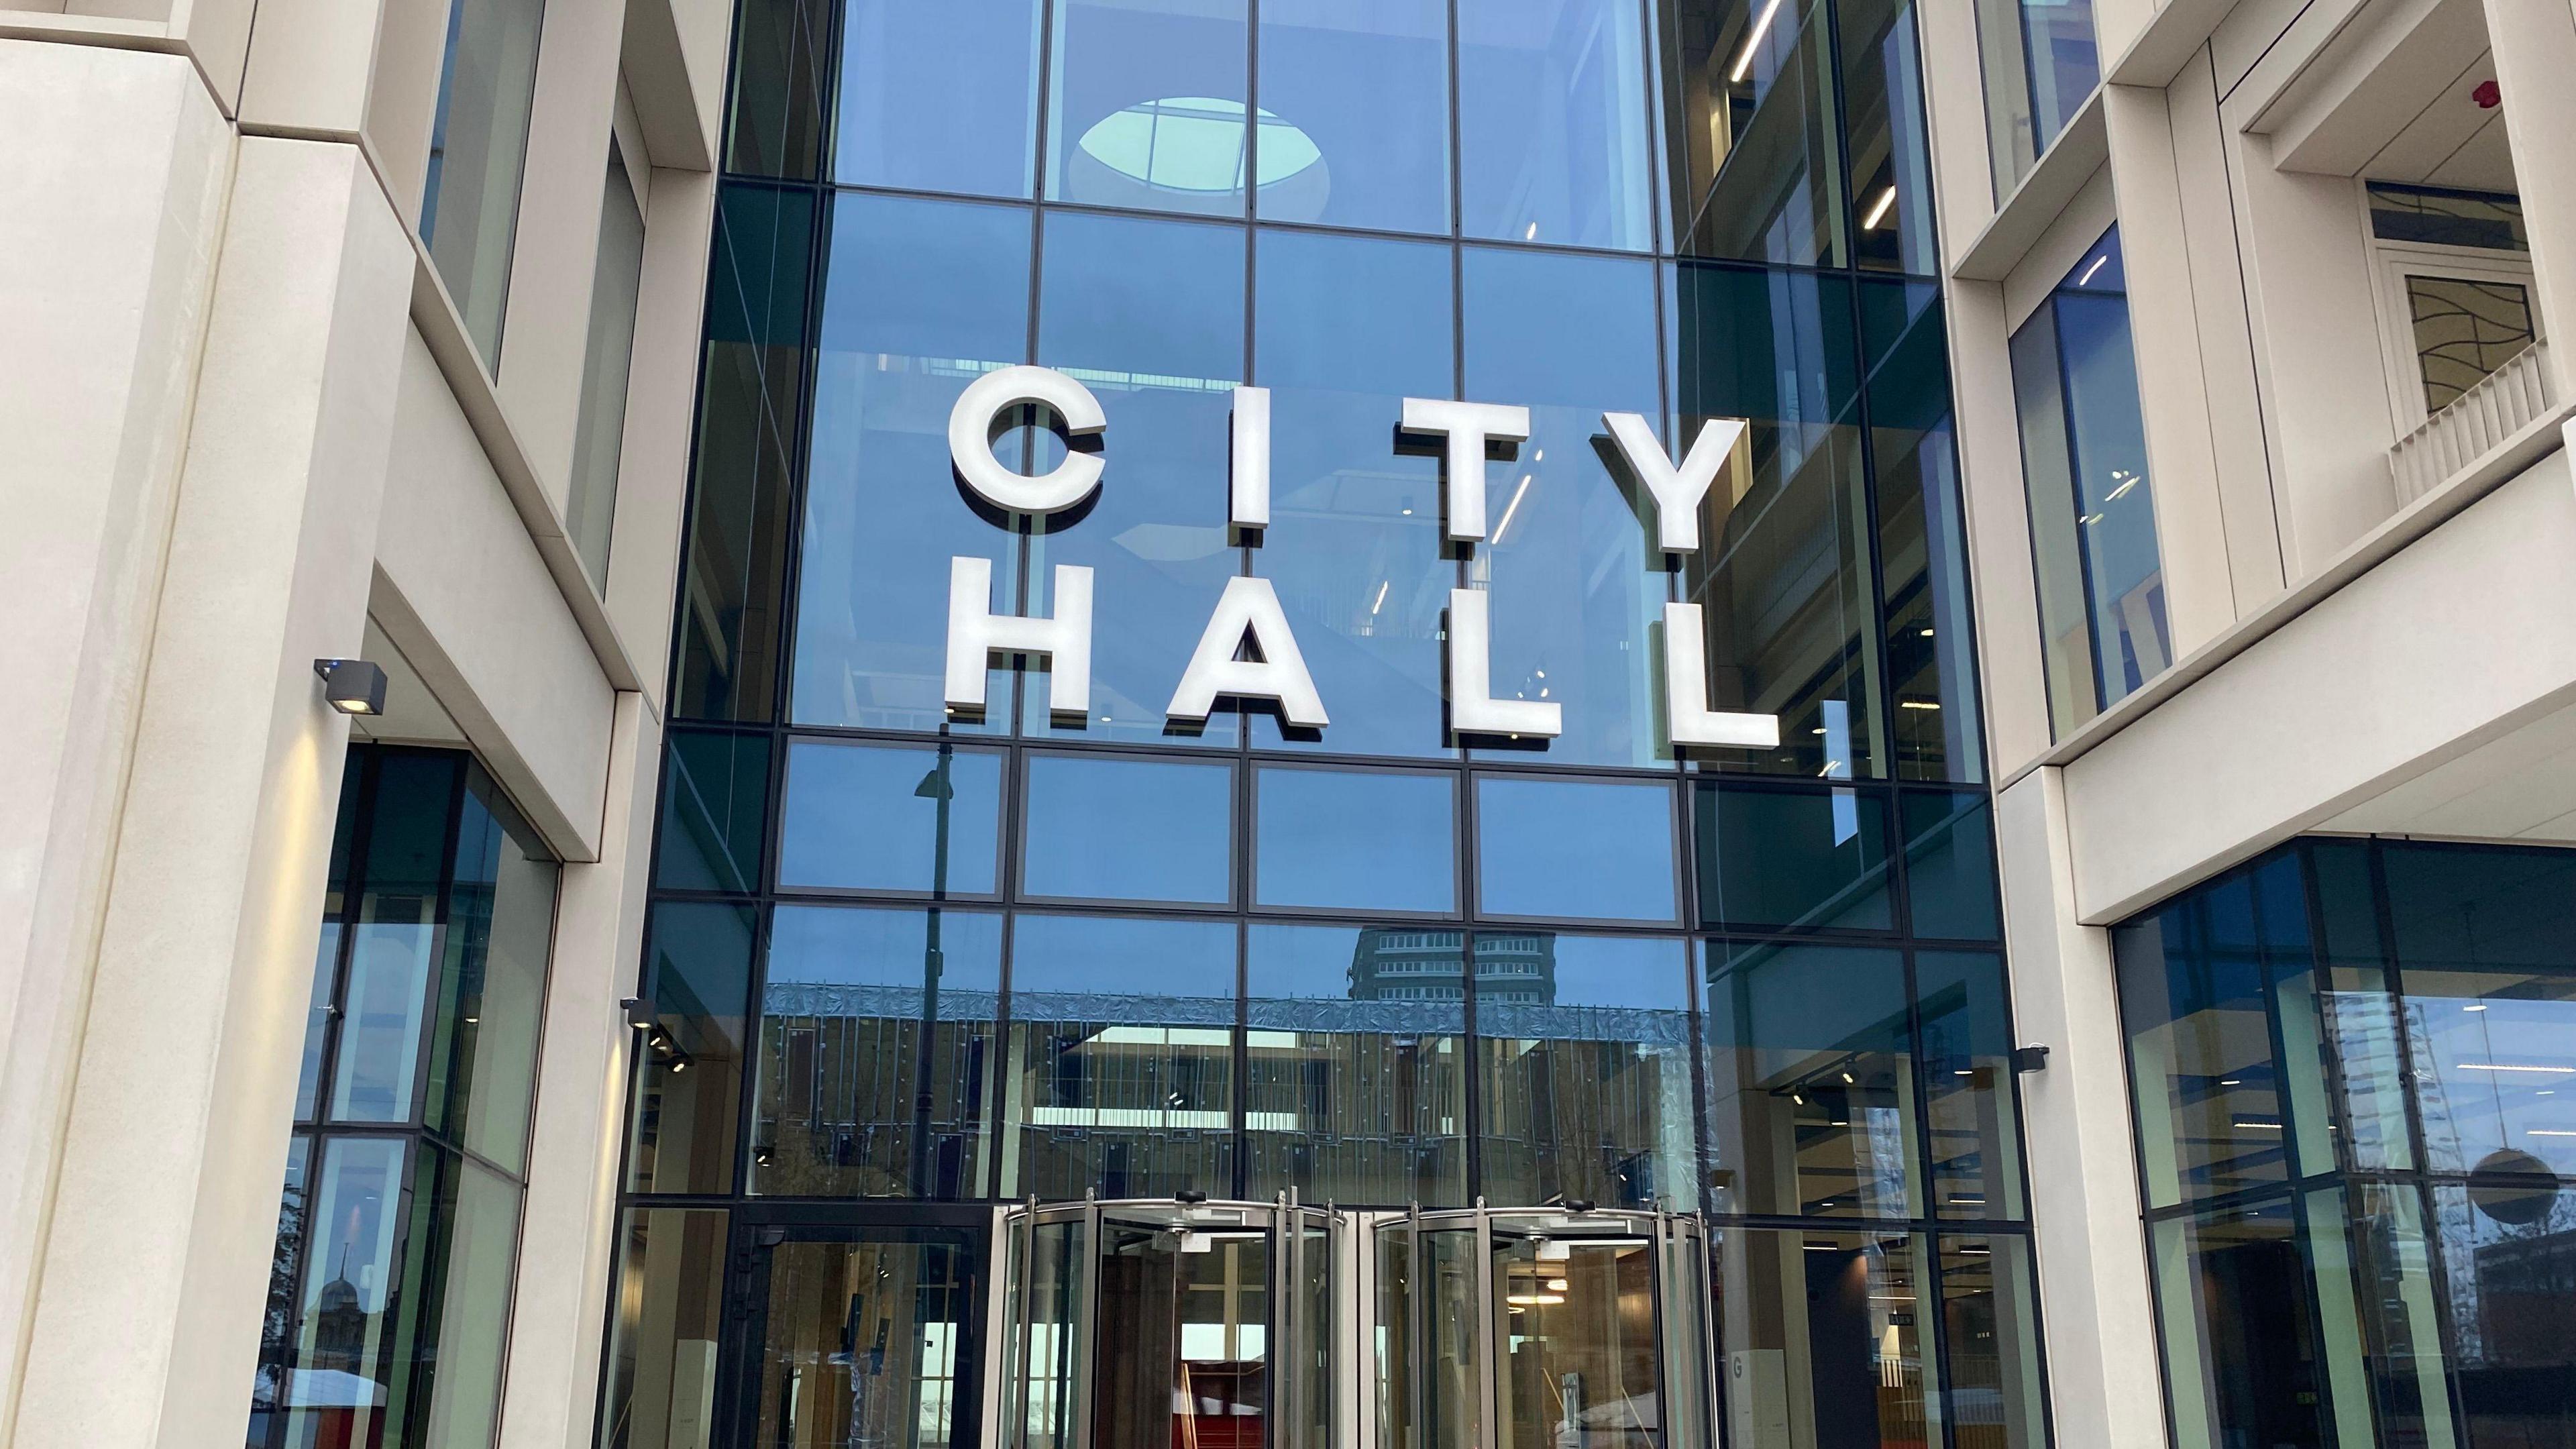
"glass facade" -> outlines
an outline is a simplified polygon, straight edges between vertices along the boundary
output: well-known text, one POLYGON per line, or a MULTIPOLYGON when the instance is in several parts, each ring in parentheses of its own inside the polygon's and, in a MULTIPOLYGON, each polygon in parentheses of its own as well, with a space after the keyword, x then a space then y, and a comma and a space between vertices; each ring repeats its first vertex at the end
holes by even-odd
POLYGON ((447 12, 446 38, 418 231, 488 370, 497 370, 537 72, 537 56, 543 17, 542 0, 455 0, 447 12))
POLYGON ((2576 1354, 2567 1332, 2576 1221, 2564 1187, 2576 1173, 2576 1113, 2558 1104, 2576 1089, 2576 855, 2566 850, 2322 839, 2295 843, 2117 929, 2115 943, 2171 1422, 2177 1446, 2362 1445, 2471 1449, 2565 1443, 2576 1398, 2576 1354))
POLYGON ((2061 737, 2164 670, 2174 660, 2128 314, 2120 236, 2115 226, 2068 273, 2010 339, 2051 724, 2061 737))
POLYGON ((358 746, 345 769, 268 1299, 246 1440, 249 1449, 366 1444, 392 1449, 489 1444, 496 1430, 559 870, 470 757, 450 752, 358 746))
MULTIPOLYGON (((2020 1139, 1911 5, 1544 0, 1488 5, 983 0, 942 6, 746 0, 739 17, 660 819, 603 1444, 823 1443, 779 1398, 729 1390, 790 1345, 798 1243, 823 1235, 944 1294, 1034 1278, 1014 1353, 1070 1342, 1076 1219, 992 1243, 994 1204, 1281 1196, 1362 1212, 1549 1204, 1691 1215, 1711 1225, 1714 1421, 1748 1445, 2044 1445, 2020 1139), (1029 363, 1075 378, 1106 415, 1096 442, 1022 409, 991 433, 996 457, 1031 475, 1094 451, 1100 491, 1054 515, 998 510, 951 466, 950 412, 977 378, 1029 363), (1166 713, 1218 596, 1243 579, 1267 580, 1331 717, 1320 730, 1227 698, 1202 723, 1166 713), (950 557, 989 561, 995 614, 1053 615, 1060 567, 1090 571, 1089 708, 1053 709, 1051 659, 994 653, 981 712, 949 707, 950 557), (1653 505, 1607 436, 1606 412, 1636 412, 1665 440, 1744 420, 1698 513, 1697 552, 1661 548, 1653 505), (1482 540, 1455 542, 1441 450, 1397 431, 1407 397, 1524 406, 1527 436, 1490 454, 1482 540), (1491 696, 1558 707, 1554 737, 1459 736, 1450 715, 1452 594, 1489 600, 1491 696), (1699 605, 1708 707, 1777 716, 1775 747, 1674 745, 1665 695, 1666 608, 1699 605), (1270 517, 1247 530, 1228 513, 1236 388, 1270 390, 1270 517)), ((923 1289, 885 1357, 912 1444, 983 1433, 947 1388, 981 1340, 923 1289)))
POLYGON ((2093 0, 1976 0, 1994 198, 1999 207, 2101 84, 2102 63, 2095 31, 2093 0))

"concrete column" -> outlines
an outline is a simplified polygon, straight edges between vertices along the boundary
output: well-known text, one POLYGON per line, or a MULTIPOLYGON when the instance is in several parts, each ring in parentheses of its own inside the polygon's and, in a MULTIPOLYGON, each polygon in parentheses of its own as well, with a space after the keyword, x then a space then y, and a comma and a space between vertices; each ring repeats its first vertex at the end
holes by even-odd
POLYGON ((359 648, 414 259, 356 147, 254 137, 241 141, 167 561, 164 597, 186 602, 155 620, 133 757, 38 1289, 12 1443, 24 1449, 228 1449, 239 1444, 264 1302, 347 723, 322 703, 310 661, 359 648))
POLYGON ((2549 367, 2553 395, 2562 400, 2576 396, 2576 349, 2565 329, 2576 325, 2576 84, 2576 18, 2566 0, 2484 0, 2484 10, 2502 98, 2509 144, 2528 231, 2538 304, 2552 340, 2549 367))
POLYGON ((2030 773, 1997 796, 1997 824, 2015 1024, 2019 1039, 2051 1048, 2046 1069, 2022 1077, 2033 1227, 2057 1443, 2099 1449, 2163 1449, 2167 1442, 2131 1136, 2123 1048, 2107 931, 2082 925, 2077 917, 2061 770, 2047 767, 2030 773))

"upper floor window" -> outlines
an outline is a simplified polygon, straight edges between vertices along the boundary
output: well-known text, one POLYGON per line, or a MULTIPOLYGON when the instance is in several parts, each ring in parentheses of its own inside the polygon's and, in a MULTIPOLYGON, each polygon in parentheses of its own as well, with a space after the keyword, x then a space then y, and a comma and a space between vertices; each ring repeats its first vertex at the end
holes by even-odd
POLYGON ((2451 404, 2534 346, 2542 334, 2521 204, 2512 194, 2373 183, 2367 186, 2375 278, 2380 297, 2389 380, 2400 429, 2410 429, 2451 404))
POLYGON ((595 585, 605 591, 643 257, 645 223, 638 192, 621 149, 612 138, 606 172, 581 400, 566 512, 566 528, 595 585))
POLYGON ((450 13, 419 230, 479 352, 489 366, 497 366, 532 108, 543 0, 454 0, 450 13))
POLYGON ((2012 336, 2011 351, 2039 602, 2044 664, 2053 730, 2063 736, 2170 665, 2172 653, 2129 324, 2119 232, 2115 226, 2086 254, 2012 336))
POLYGON ((2091 0, 1977 0, 1994 189, 1998 205, 2027 173, 2099 85, 2102 73, 2091 0))

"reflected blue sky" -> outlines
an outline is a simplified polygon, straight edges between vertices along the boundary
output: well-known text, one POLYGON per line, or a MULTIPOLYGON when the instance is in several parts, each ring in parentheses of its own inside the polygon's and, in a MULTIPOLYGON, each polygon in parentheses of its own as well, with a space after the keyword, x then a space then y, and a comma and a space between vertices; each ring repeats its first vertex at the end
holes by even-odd
POLYGON ((1477 833, 1480 862, 1478 907, 1481 914, 1668 921, 1675 916, 1672 790, 1663 784, 1631 784, 1535 777, 1486 776, 1477 780, 1477 833))
POLYGON ((945 784, 950 795, 946 866, 942 875, 938 852, 940 754, 927 746, 871 746, 806 738, 791 746, 778 871, 781 888, 873 889, 929 893, 940 880, 954 894, 990 894, 996 889, 1003 756, 993 753, 960 750, 950 755, 945 784))
POLYGON ((1454 866, 1455 776, 1319 770, 1271 767, 1257 772, 1256 905, 1364 911, 1455 912, 1457 894, 1454 866))
POLYGON ((1034 753, 1026 757, 1023 891, 1030 895, 1226 905, 1232 898, 1231 813, 1234 771, 1232 765, 1034 753))

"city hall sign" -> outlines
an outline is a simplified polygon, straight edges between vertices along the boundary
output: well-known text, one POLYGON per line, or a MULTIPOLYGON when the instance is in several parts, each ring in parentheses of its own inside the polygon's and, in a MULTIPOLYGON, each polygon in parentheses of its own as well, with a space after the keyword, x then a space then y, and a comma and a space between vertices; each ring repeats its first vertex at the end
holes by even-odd
MULTIPOLYGON (((1053 568, 1053 616, 998 615, 991 610, 991 559, 955 555, 951 563, 944 697, 952 709, 983 710, 990 656, 997 653, 1048 656, 1050 712, 1070 717, 1089 714, 1093 570, 1065 564, 1053 568)), ((1011 471, 991 448, 997 422, 1022 407, 1044 407, 1075 437, 1100 434, 1107 424, 1101 404, 1080 381, 1053 369, 1019 364, 987 372, 963 391, 947 423, 950 457, 960 481, 993 508, 1047 516, 1081 504, 1102 486, 1103 453, 1070 450, 1054 470, 1034 477, 1011 471)), ((1330 719, 1271 583, 1256 576, 1229 579, 1165 712, 1170 719, 1204 723, 1221 698, 1272 703, 1291 726, 1322 730, 1330 719)), ((1485 539, 1487 446, 1525 441, 1530 427, 1525 407, 1406 397, 1399 422, 1407 435, 1442 440, 1446 539, 1469 546, 1485 539)), ((1670 554, 1699 549, 1698 508, 1746 425, 1735 418, 1708 421, 1677 465, 1639 414, 1608 412, 1602 418, 1620 454, 1654 499, 1659 546, 1670 554)), ((1461 735, 1549 738, 1561 734, 1561 707, 1553 701, 1491 697, 1488 597, 1482 590, 1452 589, 1448 600, 1447 689, 1453 727, 1461 735)), ((1718 711, 1707 707, 1703 613, 1698 605, 1667 602, 1664 607, 1664 697, 1669 738, 1676 744, 1768 748, 1778 744, 1777 715, 1718 711)), ((1244 386, 1233 390, 1229 519, 1239 529, 1259 530, 1269 523, 1270 408, 1267 388, 1244 386)))

